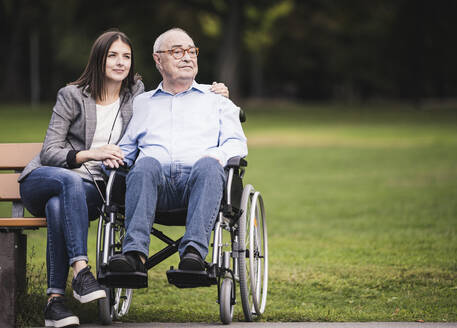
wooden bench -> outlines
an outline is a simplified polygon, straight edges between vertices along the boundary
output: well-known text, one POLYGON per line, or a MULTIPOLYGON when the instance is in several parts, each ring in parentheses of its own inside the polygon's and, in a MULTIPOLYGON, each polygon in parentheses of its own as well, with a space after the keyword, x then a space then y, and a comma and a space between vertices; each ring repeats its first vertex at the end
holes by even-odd
POLYGON ((26 235, 22 231, 26 229, 37 229, 41 227, 46 227, 46 218, 24 218, 24 208, 21 202, 19 188, 19 184, 17 180, 22 170, 41 149, 42 143, 26 143, 6 144, 0 144, 0 202, 12 202, 11 217, 0 217, 0 299, 2 304, 0 314, 0 327, 11 327, 15 326, 17 307, 16 300, 19 294, 26 290, 26 267, 27 245, 26 235))

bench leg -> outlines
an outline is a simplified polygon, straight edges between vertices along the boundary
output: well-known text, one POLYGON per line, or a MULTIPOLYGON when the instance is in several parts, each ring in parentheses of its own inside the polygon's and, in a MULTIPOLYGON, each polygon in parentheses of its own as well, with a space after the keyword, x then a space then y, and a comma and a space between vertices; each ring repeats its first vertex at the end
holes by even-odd
POLYGON ((16 302, 19 293, 25 291, 26 285, 26 258, 27 244, 26 235, 19 231, 14 232, 0 232, 0 297, 2 310, 0 312, 0 327, 15 327, 16 312, 18 308, 16 302))

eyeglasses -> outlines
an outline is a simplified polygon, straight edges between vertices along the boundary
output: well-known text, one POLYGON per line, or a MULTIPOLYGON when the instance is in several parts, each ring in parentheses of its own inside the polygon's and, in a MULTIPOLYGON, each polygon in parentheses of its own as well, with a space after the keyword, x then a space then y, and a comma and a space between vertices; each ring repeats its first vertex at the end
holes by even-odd
POLYGON ((185 54, 187 52, 191 58, 195 58, 198 56, 199 52, 199 48, 195 47, 191 47, 187 49, 179 48, 174 48, 170 50, 159 50, 155 52, 158 53, 168 53, 174 57, 176 59, 181 59, 185 54))

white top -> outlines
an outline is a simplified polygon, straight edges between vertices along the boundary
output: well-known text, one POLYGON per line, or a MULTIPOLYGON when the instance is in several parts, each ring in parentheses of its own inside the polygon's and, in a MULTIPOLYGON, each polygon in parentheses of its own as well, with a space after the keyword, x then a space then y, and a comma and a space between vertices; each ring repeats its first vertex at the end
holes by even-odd
MULTIPOLYGON (((90 149, 97 148, 107 144, 114 144, 119 140, 122 130, 122 120, 120 112, 119 114, 120 100, 119 98, 113 103, 106 106, 96 104, 96 116, 97 114, 96 123, 97 121, 96 128, 90 149)), ((101 161, 87 161, 82 167, 73 170, 79 174, 85 179, 92 181, 92 179, 84 166, 85 165, 93 175, 96 180, 102 179, 101 168, 101 161)))

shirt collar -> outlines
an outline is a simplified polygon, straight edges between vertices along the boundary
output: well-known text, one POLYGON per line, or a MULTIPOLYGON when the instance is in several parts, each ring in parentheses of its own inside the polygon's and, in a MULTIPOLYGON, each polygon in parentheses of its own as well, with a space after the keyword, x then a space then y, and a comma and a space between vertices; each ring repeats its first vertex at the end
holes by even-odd
MULTIPOLYGON (((202 93, 207 93, 208 91, 206 87, 205 89, 205 86, 198 83, 194 80, 188 90, 187 90, 181 93, 192 91, 190 90, 196 90, 202 93)), ((151 95, 151 97, 153 97, 157 94, 164 93, 169 94, 169 92, 166 92, 163 88, 163 80, 158 86, 156 89, 152 90, 151 95)))

